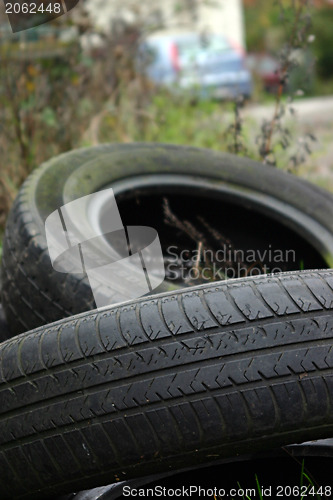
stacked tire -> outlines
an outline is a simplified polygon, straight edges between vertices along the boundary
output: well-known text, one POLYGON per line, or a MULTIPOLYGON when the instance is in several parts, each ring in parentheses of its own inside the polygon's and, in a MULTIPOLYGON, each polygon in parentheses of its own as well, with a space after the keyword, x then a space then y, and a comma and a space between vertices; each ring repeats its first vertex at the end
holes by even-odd
POLYGON ((289 228, 312 245, 322 267, 330 267, 333 260, 333 199, 329 194, 293 177, 252 161, 210 151, 174 146, 136 144, 132 145, 108 145, 71 152, 54 159, 37 169, 22 187, 8 220, 5 236, 2 269, 2 301, 12 337, 0 344, 0 487, 3 498, 45 498, 130 478, 214 461, 307 440, 330 437, 333 433, 333 271, 329 269, 296 271, 240 278, 169 291, 96 310, 88 281, 84 275, 56 273, 52 267, 45 237, 44 223, 49 214, 69 201, 122 182, 132 186, 155 183, 162 197, 163 186, 174 180, 173 190, 193 184, 216 190, 251 209, 251 203, 260 205, 274 225, 284 208, 289 228))

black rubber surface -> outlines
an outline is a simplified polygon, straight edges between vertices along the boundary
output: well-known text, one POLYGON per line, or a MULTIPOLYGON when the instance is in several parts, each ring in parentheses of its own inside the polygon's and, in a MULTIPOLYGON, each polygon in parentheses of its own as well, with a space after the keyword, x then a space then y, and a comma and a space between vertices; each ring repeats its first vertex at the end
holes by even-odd
POLYGON ((1 342, 7 339, 10 335, 10 334, 7 322, 6 321, 3 309, 1 303, 0 304, 0 342, 1 342))
MULTIPOLYGON (((85 275, 66 274, 55 272, 52 268, 46 244, 44 223, 47 216, 62 205, 72 200, 97 191, 121 179, 130 179, 138 175, 150 175, 169 174, 173 176, 176 184, 178 176, 182 175, 209 181, 211 185, 236 186, 244 193, 252 193, 262 199, 264 195, 283 204, 286 215, 290 207, 303 213, 317 224, 317 233, 333 235, 333 198, 330 194, 295 177, 248 159, 204 149, 160 144, 111 144, 73 151, 52 159, 33 172, 21 189, 8 219, 4 240, 2 274, 3 287, 2 302, 12 334, 16 334, 95 307, 90 287, 85 275)), ((333 262, 333 242, 330 248, 319 248, 325 263, 333 262)), ((278 221, 283 217, 275 214, 278 221)), ((306 235, 311 241, 316 238, 306 235)))
POLYGON ((188 466, 307 440, 333 436, 333 271, 325 270, 243 279, 191 288, 72 317, 8 340, 0 345, 1 373, 0 398, 0 498, 44 498, 132 477, 188 466))

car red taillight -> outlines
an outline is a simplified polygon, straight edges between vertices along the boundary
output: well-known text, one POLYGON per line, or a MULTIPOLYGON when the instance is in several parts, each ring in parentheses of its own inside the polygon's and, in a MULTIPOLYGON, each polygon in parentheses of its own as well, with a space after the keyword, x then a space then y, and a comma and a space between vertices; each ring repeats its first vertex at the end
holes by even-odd
POLYGON ((181 71, 180 70, 179 54, 177 45, 174 43, 172 43, 170 47, 170 53, 171 61, 173 69, 177 72, 181 71))

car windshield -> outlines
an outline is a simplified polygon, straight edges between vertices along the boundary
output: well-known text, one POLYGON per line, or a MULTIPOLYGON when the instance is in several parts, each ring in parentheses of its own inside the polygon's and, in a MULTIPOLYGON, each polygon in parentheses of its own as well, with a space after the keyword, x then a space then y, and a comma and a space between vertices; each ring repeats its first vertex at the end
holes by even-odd
POLYGON ((231 50, 231 46, 225 38, 218 36, 211 35, 209 36, 201 35, 203 36, 180 39, 176 41, 176 44, 180 61, 184 64, 189 64, 203 61, 212 57, 221 55, 223 52, 231 50))

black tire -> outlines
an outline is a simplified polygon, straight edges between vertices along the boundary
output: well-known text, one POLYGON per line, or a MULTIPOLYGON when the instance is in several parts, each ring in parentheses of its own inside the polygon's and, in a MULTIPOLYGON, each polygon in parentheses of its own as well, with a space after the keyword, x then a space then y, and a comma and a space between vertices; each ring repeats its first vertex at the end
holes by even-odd
MULTIPOLYGON (((95 307, 91 289, 84 275, 63 274, 53 270, 47 249, 44 225, 47 216, 62 205, 72 200, 97 191, 120 180, 131 179, 130 189, 134 189, 138 176, 156 184, 164 182, 163 178, 169 176, 168 182, 174 191, 181 188, 186 191, 195 185, 197 190, 191 209, 195 213, 197 201, 204 191, 209 206, 217 192, 222 199, 230 198, 235 205, 240 204, 256 220, 260 212, 270 215, 270 222, 264 231, 257 223, 251 231, 251 235, 257 231, 262 236, 281 222, 293 232, 286 240, 292 242, 293 234, 300 234, 304 240, 300 247, 309 242, 320 255, 320 259, 305 260, 304 269, 333 267, 333 197, 328 193, 290 175, 247 159, 208 150, 187 147, 153 144, 141 144, 119 145, 114 144, 79 150, 64 154, 47 162, 33 173, 23 186, 9 216, 4 239, 2 274, 2 303, 13 335, 95 307)), ((300 266, 296 262, 294 267, 280 270, 298 270, 300 266)), ((244 224, 244 231, 249 225, 247 220, 244 224)), ((158 232, 163 235, 165 228, 158 232)))
POLYGON ((1 370, 0 409, 0 490, 2 499, 46 497, 125 479, 258 451, 278 446, 331 436, 333 432, 333 270, 294 273, 239 279, 224 283, 205 285, 132 302, 125 305, 82 314, 35 330, 4 342, 0 347, 1 370))
POLYGON ((3 308, 2 307, 0 303, 0 343, 10 337, 10 334, 6 320, 4 316, 3 308))

